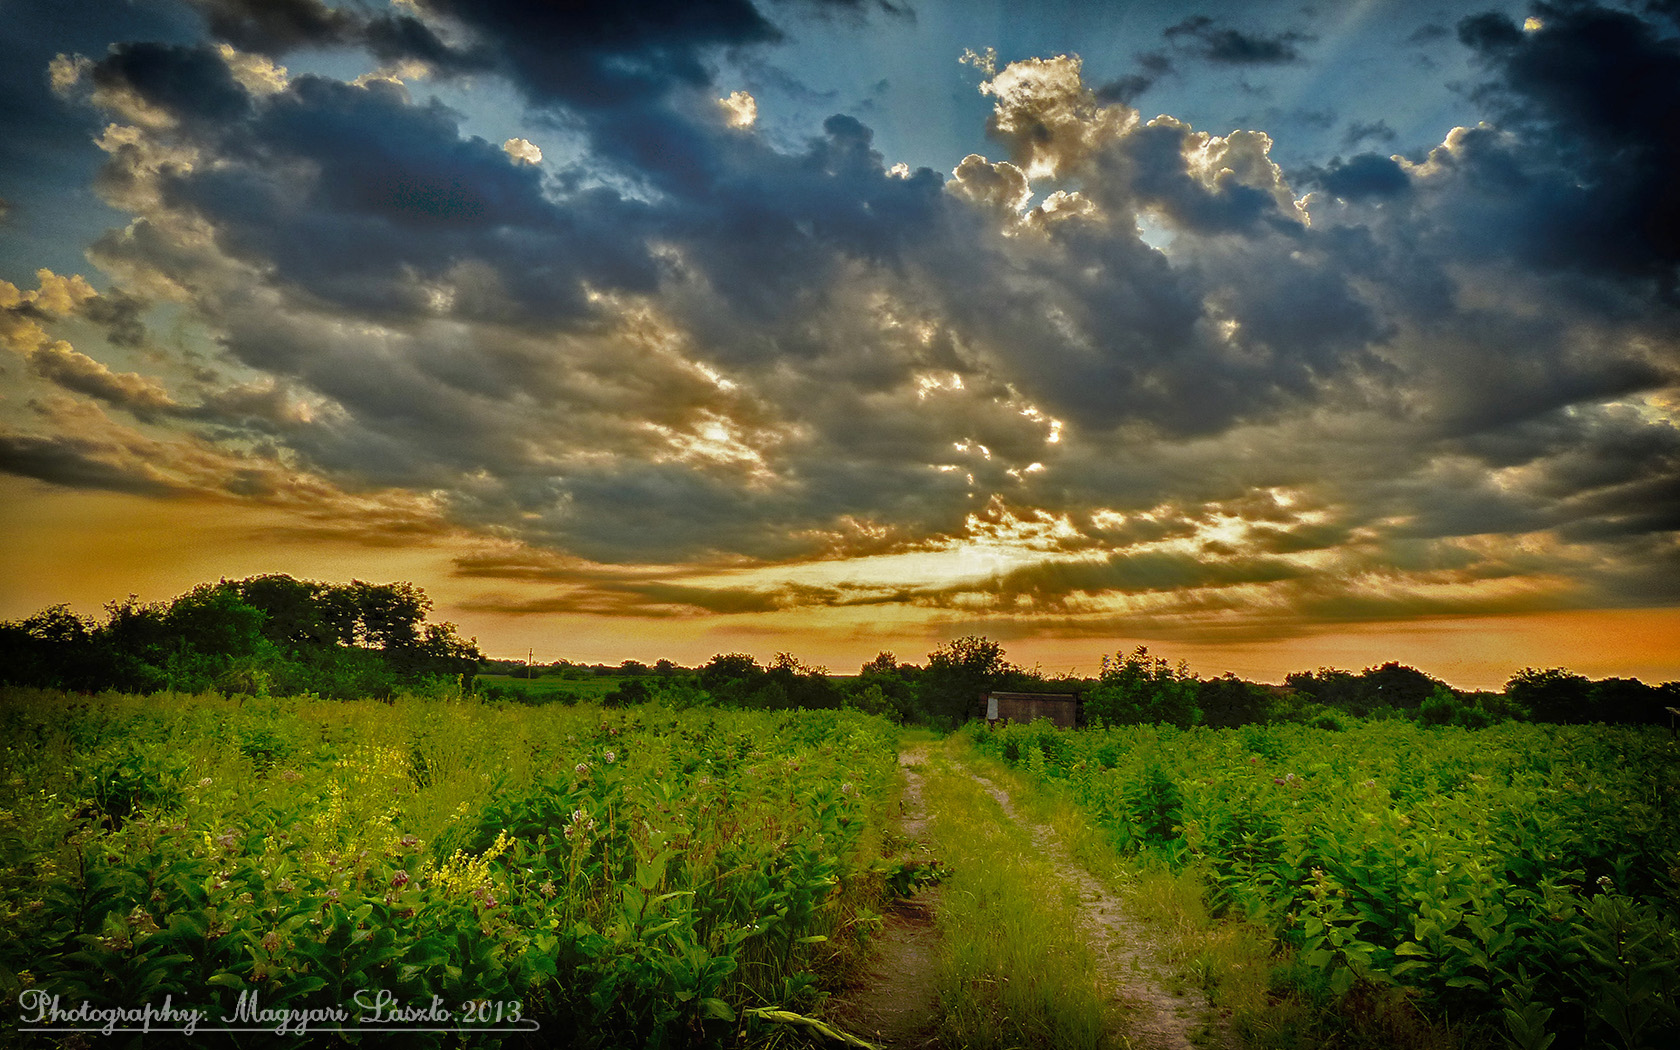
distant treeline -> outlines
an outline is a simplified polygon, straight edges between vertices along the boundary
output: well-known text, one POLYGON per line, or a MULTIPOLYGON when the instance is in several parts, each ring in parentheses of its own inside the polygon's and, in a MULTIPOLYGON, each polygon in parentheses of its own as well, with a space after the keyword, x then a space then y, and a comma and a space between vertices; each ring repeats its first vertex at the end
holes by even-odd
POLYGON ((1103 658, 1097 677, 1049 676, 1010 663, 1000 643, 974 635, 946 642, 918 666, 883 651, 852 676, 838 676, 781 652, 765 666, 746 653, 719 654, 694 670, 663 659, 650 665, 629 659, 617 665, 488 660, 450 624, 425 621, 432 601, 414 584, 324 583, 267 575, 202 585, 169 602, 143 604, 132 598, 108 605, 102 623, 56 605, 24 620, 0 623, 0 682, 72 690, 175 691, 388 698, 402 691, 473 695, 489 700, 532 702, 554 697, 508 684, 475 683, 477 673, 576 680, 609 677, 617 686, 600 699, 611 706, 657 701, 676 707, 715 706, 746 709, 855 708, 905 722, 951 728, 979 714, 982 695, 997 690, 1079 693, 1090 724, 1158 723, 1220 727, 1282 720, 1338 729, 1350 718, 1406 718, 1426 724, 1477 728, 1508 720, 1667 724, 1667 707, 1680 707, 1680 681, 1653 686, 1625 677, 1593 680, 1560 668, 1522 670, 1499 691, 1461 692, 1419 670, 1392 662, 1355 672, 1326 668, 1289 674, 1282 686, 1253 683, 1229 674, 1207 680, 1142 648, 1103 658))
MULTIPOLYGON (((494 662, 497 673, 572 678, 616 676, 618 687, 602 699, 609 704, 632 704, 654 699, 677 707, 711 704, 735 708, 856 708, 900 721, 951 727, 978 715, 980 698, 989 691, 1008 690, 1078 693, 1082 698, 1091 724, 1160 723, 1220 727, 1262 722, 1297 722, 1335 729, 1353 718, 1405 718, 1426 724, 1479 728, 1510 720, 1667 724, 1667 706, 1680 706, 1680 681, 1654 687, 1633 679, 1613 678, 1595 681, 1562 669, 1524 669, 1500 691, 1459 691, 1419 670, 1393 662, 1356 672, 1327 668, 1290 674, 1282 686, 1253 683, 1229 674, 1206 680, 1141 648, 1104 658, 1097 677, 1049 676, 1011 664, 1000 644, 980 636, 955 639, 930 653, 924 665, 901 662, 890 652, 882 652, 851 677, 838 677, 781 652, 767 666, 743 653, 719 654, 694 671, 663 660, 651 666, 629 660, 619 666, 559 663, 529 668, 519 662, 494 662)), ((491 697, 519 700, 528 696, 516 688, 486 685, 480 690, 491 697)))
POLYGON ((332 584, 298 580, 281 574, 201 585, 170 601, 144 604, 133 596, 107 605, 102 622, 78 614, 59 604, 23 620, 0 623, 0 679, 10 684, 84 691, 115 690, 144 693, 164 690, 286 695, 308 693, 334 698, 389 698, 400 690, 469 685, 483 658, 474 641, 462 641, 453 624, 425 622, 432 601, 409 582, 332 584))

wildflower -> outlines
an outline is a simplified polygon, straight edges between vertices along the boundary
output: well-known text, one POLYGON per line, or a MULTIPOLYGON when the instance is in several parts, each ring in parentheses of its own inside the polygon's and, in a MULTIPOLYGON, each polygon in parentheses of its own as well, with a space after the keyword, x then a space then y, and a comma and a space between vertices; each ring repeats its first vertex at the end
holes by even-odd
POLYGON ((198 786, 202 788, 211 786, 213 783, 213 779, 207 776, 202 778, 198 782, 198 786))
POLYGON ((616 759, 616 753, 611 750, 605 751, 604 758, 605 762, 610 765, 614 763, 616 759))
POLYGON ((847 781, 842 783, 840 790, 843 796, 851 797, 855 792, 855 788, 852 782, 847 781))
POLYGON ((537 888, 543 897, 552 897, 556 892, 556 887, 552 880, 546 880, 537 888))
POLYGON ((393 888, 401 888, 407 885, 410 879, 407 870, 398 870, 393 876, 390 883, 393 888))
POLYGON ((290 879, 285 879, 276 884, 276 891, 282 894, 289 894, 297 890, 295 885, 290 879))
POLYGON ((261 940, 261 946, 266 952, 273 953, 280 947, 280 937, 277 931, 271 929, 265 934, 261 940))
POLYGON ((295 783, 303 779, 302 774, 290 769, 281 772, 281 778, 288 783, 295 783))
POLYGON ((1601 875, 1596 881, 1602 890, 1608 892, 1614 890, 1614 885, 1612 879, 1607 875, 1601 875))
POLYGON ((410 834, 404 834, 400 840, 400 845, 406 849, 412 849, 418 846, 420 842, 417 836, 410 834))
POLYGON ((589 772, 589 767, 587 763, 579 762, 574 767, 574 772, 579 776, 586 776, 589 772))

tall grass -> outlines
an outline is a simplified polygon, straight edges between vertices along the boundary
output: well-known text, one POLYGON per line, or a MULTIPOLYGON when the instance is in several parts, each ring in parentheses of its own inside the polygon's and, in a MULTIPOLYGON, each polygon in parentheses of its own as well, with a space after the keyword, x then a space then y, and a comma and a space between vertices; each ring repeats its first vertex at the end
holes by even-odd
POLYGON ((1097 985, 1093 956, 1076 921, 1079 905, 1072 889, 1059 878, 1051 863, 1036 852, 1027 831, 1006 817, 995 800, 967 774, 953 768, 947 755, 935 750, 924 784, 933 847, 951 872, 944 884, 937 924, 942 936, 939 982, 947 1036, 953 1045, 978 1048, 1029 1047, 1092 1048, 1105 1046, 1105 1003, 1097 985))

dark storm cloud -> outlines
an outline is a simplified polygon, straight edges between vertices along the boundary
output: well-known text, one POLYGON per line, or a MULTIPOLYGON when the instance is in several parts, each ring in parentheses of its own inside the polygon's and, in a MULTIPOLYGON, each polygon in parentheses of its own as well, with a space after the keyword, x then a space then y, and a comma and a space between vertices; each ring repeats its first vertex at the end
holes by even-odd
POLYGON ((1407 42, 1413 44, 1426 44, 1450 38, 1453 32, 1446 27, 1437 23, 1427 23, 1418 28, 1406 38, 1407 42))
POLYGON ((1670 294, 1680 288, 1680 198, 1670 191, 1675 170, 1680 170, 1680 141, 1669 130, 1680 126, 1680 39, 1629 13, 1585 5, 1539 5, 1540 28, 1526 32, 1500 13, 1481 14, 1461 21, 1458 35, 1496 78, 1479 87, 1478 98, 1496 113, 1500 126, 1522 135, 1518 149, 1489 139, 1464 158, 1472 176, 1487 185, 1497 185, 1533 219, 1512 230, 1513 246, 1539 266, 1577 267, 1653 279, 1670 294))
POLYGON ((356 26, 356 16, 348 11, 330 8, 319 0, 193 0, 214 36, 244 50, 277 56, 301 47, 325 47, 341 44, 356 26))
POLYGON ((137 349, 147 344, 148 334, 143 316, 151 305, 148 301, 117 288, 88 301, 83 307, 83 314, 90 320, 106 329, 106 340, 113 345, 137 349))
POLYGON ((711 48, 771 43, 783 35, 749 0, 629 0, 625 2, 555 5, 533 4, 523 0, 428 0, 426 8, 466 27, 491 52, 498 55, 506 73, 536 101, 556 101, 592 110, 655 99, 680 86, 697 86, 710 80, 702 55, 711 48))
POLYGON ((213 122, 233 122, 248 114, 252 102, 246 90, 236 81, 225 61, 208 45, 183 46, 142 42, 114 44, 109 55, 94 66, 91 75, 94 86, 107 89, 120 88, 130 90, 145 102, 186 120, 213 122))
POLYGON ((1166 29, 1163 34, 1169 42, 1207 61, 1228 65, 1275 65, 1302 61, 1297 45, 1314 41, 1314 36, 1293 31, 1276 34, 1251 33, 1220 24, 1218 20, 1206 15, 1194 15, 1166 29))
POLYGON ((1410 179, 1402 168, 1391 158, 1373 153, 1362 153, 1346 160, 1337 157, 1325 168, 1314 173, 1315 179, 1328 192, 1335 196, 1351 200, 1390 197, 1406 192, 1410 185, 1410 179))
POLYGON ((72 488, 102 490, 149 496, 166 496, 178 491, 176 487, 159 478, 136 473, 129 464, 114 463, 100 455, 102 448, 67 436, 48 437, 0 430, 0 471, 72 488))
POLYGON ((1125 75, 1096 88, 1095 93, 1099 101, 1130 104, 1158 81, 1176 71, 1171 58, 1160 52, 1147 52, 1136 55, 1138 71, 1125 75))

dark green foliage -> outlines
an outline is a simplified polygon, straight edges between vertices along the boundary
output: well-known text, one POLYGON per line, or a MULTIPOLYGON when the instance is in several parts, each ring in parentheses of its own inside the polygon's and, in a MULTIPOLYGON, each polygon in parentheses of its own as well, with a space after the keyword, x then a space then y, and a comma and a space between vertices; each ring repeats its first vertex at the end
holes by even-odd
POLYGON ((1200 712, 1196 702, 1200 691, 1198 680, 1181 664, 1175 668, 1162 658, 1151 657, 1146 647, 1141 646, 1125 656, 1104 657, 1098 684, 1085 693, 1086 718, 1093 724, 1114 725, 1162 723, 1183 727, 1199 722, 1200 712))
POLYGON ((1507 683, 1505 693, 1535 721, 1562 723, 1581 723, 1591 721, 1592 683, 1586 678, 1560 668, 1546 669, 1524 668, 1507 683))
POLYGON ((722 706, 753 710, 824 709, 839 708, 843 702, 841 694, 828 677, 825 669, 806 665, 788 653, 782 652, 776 655, 769 667, 762 667, 748 653, 717 654, 695 675, 698 686, 707 693, 712 701, 722 706))
POLYGON ((1293 690, 1319 704, 1363 718, 1384 710, 1413 712, 1445 684, 1422 672, 1395 662, 1388 662, 1379 666, 1368 668, 1358 674, 1332 668, 1321 668, 1315 672, 1296 672, 1286 676, 1286 684, 1293 690))
MULTIPOLYGON (((1090 732, 1014 726, 974 734, 977 746, 1038 776, 1061 780, 1124 849, 1205 872, 1216 904, 1268 925, 1292 959, 1277 977, 1290 992, 1318 1002, 1326 1016, 1353 1016, 1372 992, 1404 996, 1429 1015, 1469 1025, 1471 1045, 1652 1048, 1680 1045, 1680 864, 1680 765, 1666 729, 1497 723, 1471 734, 1459 725, 1496 714, 1439 688, 1420 705, 1420 720, 1354 721, 1334 735, 1299 725, 1245 726, 1233 731, 1136 726, 1090 732), (1063 737, 1064 747, 1047 746, 1050 733, 1063 737)), ((1319 1032, 1313 1045, 1343 1044, 1319 1032)))
POLYGON ((1194 705, 1201 711, 1202 723, 1213 727, 1230 727, 1264 720, 1272 697, 1260 687, 1228 673, 1220 677, 1199 682, 1194 705))
POLYGON ((198 586, 170 602, 145 604, 133 597, 107 605, 105 622, 98 625, 57 605, 20 622, 0 624, 0 675, 8 683, 94 691, 109 688, 136 692, 217 690, 255 695, 310 692, 337 698, 390 697, 396 689, 439 678, 470 683, 481 657, 474 642, 461 640, 452 624, 430 624, 422 619, 431 604, 420 589, 409 583, 333 585, 270 575, 198 586))
POLYGON ((1030 689, 1041 683, 1038 676, 1014 665, 1006 659, 1001 644, 982 636, 966 636, 949 642, 930 653, 927 666, 917 676, 915 684, 915 706, 918 717, 932 725, 948 728, 958 725, 979 714, 982 696, 989 691, 1030 689))

